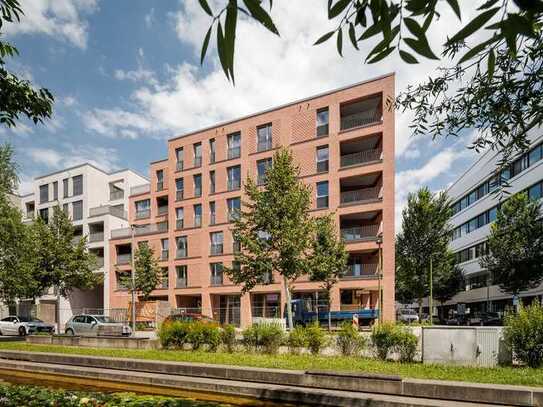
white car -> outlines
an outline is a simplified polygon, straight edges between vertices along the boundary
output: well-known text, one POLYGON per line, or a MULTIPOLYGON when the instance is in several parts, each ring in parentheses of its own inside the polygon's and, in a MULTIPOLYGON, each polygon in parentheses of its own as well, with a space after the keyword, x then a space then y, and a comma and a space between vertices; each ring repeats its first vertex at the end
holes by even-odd
POLYGON ((415 310, 411 309, 402 309, 398 310, 397 318, 399 322, 408 323, 412 323, 419 322, 419 317, 415 310))
POLYGON ((19 316, 9 316, 0 320, 0 335, 15 335, 24 336, 36 332, 45 332, 54 333, 54 326, 35 318, 30 318, 19 316))

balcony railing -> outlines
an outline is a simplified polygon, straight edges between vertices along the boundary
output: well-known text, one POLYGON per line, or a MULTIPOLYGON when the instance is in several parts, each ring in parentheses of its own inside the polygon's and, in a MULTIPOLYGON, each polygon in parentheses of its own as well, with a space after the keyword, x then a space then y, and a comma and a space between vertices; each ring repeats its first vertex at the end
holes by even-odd
POLYGON ((187 249, 185 248, 177 248, 176 253, 176 258, 183 258, 187 257, 187 249))
POLYGON ((374 187, 370 188, 365 188, 356 190, 341 192, 341 203, 344 204, 359 202, 369 201, 378 199, 381 187, 374 187))
POLYGON ((228 147, 227 155, 228 159, 232 159, 239 158, 241 154, 241 148, 239 147, 230 147, 229 149, 228 147))
POLYGON ((164 215, 168 213, 168 207, 167 205, 165 206, 159 206, 158 209, 158 215, 164 215))
POLYGON ((278 306, 269 306, 269 305, 265 307, 259 306, 253 306, 252 309, 252 317, 255 318, 280 318, 281 316, 281 308, 278 306))
POLYGON ((117 254, 116 263, 117 264, 119 265, 124 264, 129 264, 131 261, 131 255, 130 253, 127 253, 123 254, 117 254))
POLYGON ((201 167, 202 163, 202 158, 201 156, 197 156, 195 157, 194 158, 194 162, 193 160, 194 167, 201 167))
POLYGON ((201 227, 202 225, 202 219, 201 215, 198 215, 194 217, 194 227, 201 227))
POLYGON ((367 150, 349 154, 343 155, 341 157, 341 167, 345 167, 377 161, 381 159, 381 153, 382 153, 381 149, 370 149, 372 150, 367 150))
POLYGON ((177 219, 176 222, 176 229, 183 229, 184 227, 184 219, 177 219))
POLYGON ((349 241, 364 240, 368 240, 376 238, 379 231, 379 227, 378 223, 373 225, 368 225, 360 226, 345 228, 341 228, 341 235, 344 240, 349 241))
POLYGON ((220 244, 211 244, 210 249, 210 254, 213 255, 219 255, 223 253, 223 245, 222 243, 220 244))
POLYGON ((210 225, 215 225, 216 223, 216 214, 214 213, 210 213, 210 222, 209 220, 210 225))
POLYGON ((176 288, 185 288, 189 285, 188 284, 187 278, 177 278, 176 281, 176 288))
POLYGON ((164 182, 157 182, 156 186, 156 190, 158 191, 162 191, 164 188, 164 182))
POLYGON ((223 283, 223 275, 221 274, 217 275, 211 275, 210 278, 210 284, 213 285, 222 285, 223 283))
POLYGON ((176 193, 176 201, 179 201, 183 199, 184 197, 184 190, 177 190, 176 193))
POLYGON ((124 197, 124 190, 116 190, 110 192, 110 200, 116 200, 123 199, 124 197))
POLYGON ((210 154, 210 162, 211 164, 215 163, 216 159, 216 155, 215 151, 211 151, 210 154))
POLYGON ((103 231, 101 232, 97 232, 89 233, 89 242, 99 242, 104 241, 104 233, 103 231))
POLYGON ((183 161, 181 160, 176 162, 176 170, 178 171, 182 171, 184 167, 183 161))
POLYGON ((329 126, 328 124, 324 124, 316 127, 316 136, 319 137, 323 137, 329 134, 329 126))
POLYGON ((317 172, 328 172, 329 170, 329 162, 328 160, 324 160, 322 161, 318 161, 317 164, 317 172))
POLYGON ((266 151, 271 149, 272 147, 272 140, 266 140, 262 141, 258 141, 257 146, 257 152, 266 151))
POLYGON ((127 212, 120 208, 112 206, 106 205, 102 206, 101 206, 89 209, 89 217, 92 217, 106 215, 111 215, 125 219, 127 219, 127 212))
POLYGON ((161 251, 160 260, 168 260, 169 255, 169 251, 166 249, 164 249, 161 251))
POLYGON ((131 187, 130 191, 130 195, 137 195, 150 192, 150 184, 143 184, 137 186, 131 187))
POLYGON ((353 128, 364 126, 371 124, 380 122, 382 119, 382 114, 380 109, 375 108, 371 109, 365 110, 364 111, 353 114, 342 116, 340 120, 341 124, 341 130, 347 130, 353 128))
POLYGON ((242 182, 238 179, 231 179, 233 180, 228 180, 227 186, 227 190, 229 191, 236 190, 240 189, 241 183, 242 182))
POLYGON ((194 197, 200 197, 202 195, 202 191, 201 187, 196 187, 194 190, 194 197))
POLYGON ((347 279, 370 279, 378 277, 377 270, 378 272, 378 263, 366 263, 362 264, 358 263, 356 264, 350 264, 346 273, 341 277, 347 279))
POLYGON ((317 208, 328 208, 329 204, 329 197, 327 196, 323 196, 321 197, 317 197, 316 204, 317 208))
POLYGON ((150 213, 151 213, 150 209, 145 209, 147 210, 141 210, 136 212, 136 219, 142 219, 150 217, 150 213))

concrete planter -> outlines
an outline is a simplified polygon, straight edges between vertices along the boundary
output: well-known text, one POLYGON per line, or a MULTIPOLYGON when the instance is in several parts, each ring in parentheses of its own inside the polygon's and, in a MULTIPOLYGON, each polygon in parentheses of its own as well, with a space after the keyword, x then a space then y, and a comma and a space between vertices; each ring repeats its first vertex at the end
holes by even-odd
POLYGON ((26 337, 26 341, 27 343, 38 344, 52 344, 52 336, 50 335, 31 335, 26 337))

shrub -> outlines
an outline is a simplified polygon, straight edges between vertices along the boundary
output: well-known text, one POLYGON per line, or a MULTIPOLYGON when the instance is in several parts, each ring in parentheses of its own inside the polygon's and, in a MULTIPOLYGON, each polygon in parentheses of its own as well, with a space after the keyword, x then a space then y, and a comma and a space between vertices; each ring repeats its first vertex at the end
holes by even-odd
POLYGON ((167 322, 162 324, 159 329, 158 334, 159 339, 162 347, 167 348, 182 348, 185 343, 187 343, 187 337, 190 331, 188 322, 176 321, 172 322, 167 322))
POLYGON ((158 334, 161 344, 164 348, 181 348, 186 344, 191 344, 193 350, 199 350, 203 345, 207 345, 210 351, 215 351, 220 343, 220 332, 219 327, 215 324, 207 323, 199 321, 175 321, 162 324, 159 330, 158 334))
POLYGON ((302 349, 308 346, 308 342, 305 328, 302 326, 296 326, 289 334, 287 341, 287 343, 289 350, 292 354, 300 354, 302 349))
POLYGON ((224 346, 225 346, 226 350, 230 353, 234 352, 235 348, 236 340, 236 331, 234 326, 230 324, 224 326, 221 332, 221 341, 224 346))
POLYGON ((395 350, 399 353, 401 363, 402 362, 413 362, 417 349, 418 340, 417 336, 405 328, 402 327, 398 330, 396 340, 395 350))
POLYGON ((386 360, 390 351, 397 345, 398 331, 400 328, 392 322, 384 322, 376 324, 372 329, 371 338, 372 343, 376 350, 377 357, 382 360, 386 360))
POLYGON ((357 328, 350 322, 346 321, 341 326, 341 328, 336 338, 336 343, 342 355, 347 356, 351 356, 360 353, 365 346, 366 342, 365 338, 361 336, 357 328))
POLYGON ((248 351, 254 351, 261 350, 266 353, 271 354, 277 353, 284 339, 284 333, 282 328, 278 324, 268 323, 263 323, 259 324, 255 324, 243 331, 243 338, 242 342, 248 351))
POLYGON ((509 313, 505 318, 505 330, 504 335, 505 341, 509 348, 513 351, 517 358, 531 367, 540 367, 543 363, 543 308, 538 301, 534 301, 531 306, 520 306, 518 314, 509 313))
POLYGON ((326 333, 322 330, 317 322, 309 325, 305 328, 305 334, 307 341, 307 345, 311 353, 315 355, 319 354, 322 349, 327 346, 328 342, 328 337, 326 333))

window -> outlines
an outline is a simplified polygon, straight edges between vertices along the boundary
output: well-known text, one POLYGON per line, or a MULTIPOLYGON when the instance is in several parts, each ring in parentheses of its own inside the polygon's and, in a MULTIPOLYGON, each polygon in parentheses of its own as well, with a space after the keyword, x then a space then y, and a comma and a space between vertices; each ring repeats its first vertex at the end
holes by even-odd
POLYGON ((523 156, 512 163, 512 172, 511 176, 513 177, 515 176, 527 168, 528 164, 528 161, 527 156, 523 156))
POLYGON ((261 185, 265 184, 266 180, 266 173, 269 168, 271 168, 272 164, 272 158, 268 158, 261 160, 257 161, 257 185, 261 185))
POLYGON ((197 143, 193 145, 194 165, 194 167, 200 167, 202 163, 202 148, 201 143, 197 143))
POLYGON ((529 156, 528 160, 530 166, 542 159, 543 155, 543 144, 534 148, 529 152, 529 156))
POLYGON ((272 148, 272 123, 257 127, 257 152, 269 150, 272 148))
POLYGON ((321 147, 317 147, 316 154, 317 172, 328 172, 329 166, 329 150, 328 146, 319 146, 321 147))
POLYGON ((77 196, 83 194, 83 176, 81 175, 79 175, 72 178, 73 186, 73 196, 77 196))
POLYGON ((150 201, 151 200, 147 199, 146 200, 142 200, 138 201, 135 202, 136 215, 136 219, 140 219, 149 217, 150 215, 150 201))
POLYGON ((175 180, 176 186, 176 200, 179 201, 183 199, 184 197, 184 179, 182 178, 178 178, 175 180))
POLYGON ((48 208, 44 208, 39 210, 39 215, 42 220, 44 220, 45 223, 48 223, 48 208))
POLYGON ((83 219, 83 202, 81 201, 77 201, 72 203, 72 217, 74 221, 80 220, 83 219))
POLYGON ((193 176, 194 190, 194 196, 196 197, 200 197, 202 194, 202 175, 200 174, 196 174, 193 176))
POLYGON ((45 203, 49 201, 49 186, 47 183, 46 185, 42 185, 39 187, 40 193, 40 203, 45 203))
POLYGON ((67 178, 63 179, 63 196, 64 198, 68 198, 69 196, 69 180, 70 179, 67 178))
POLYGON ((328 135, 329 131, 329 112, 328 107, 325 108, 317 110, 316 125, 316 133, 317 137, 322 137, 328 135))
POLYGON ((539 183, 529 188, 528 194, 530 198, 531 199, 536 200, 540 199, 543 195, 543 190, 542 192, 543 184, 543 183, 539 183))
POLYGON ((178 265, 180 266, 176 266, 176 287, 179 288, 183 288, 188 286, 188 282, 187 277, 188 273, 187 272, 187 265, 178 265))
POLYGON ((176 170, 178 171, 182 171, 184 166, 183 165, 183 149, 182 147, 175 149, 176 163, 176 170))
POLYGON ((227 190, 230 191, 240 189, 241 185, 241 166, 236 166, 232 167, 227 168, 227 175, 228 179, 227 190))
POLYGON ((202 223, 202 205, 200 204, 196 204, 193 206, 194 212, 194 227, 201 227, 202 223))
POLYGON ((497 216, 497 207, 493 207, 495 208, 491 208, 488 212, 488 223, 493 222, 496 220, 497 216))
POLYGON ((169 271, 167 267, 163 267, 160 271, 161 271, 161 275, 162 277, 160 282, 158 283, 157 288, 160 289, 165 289, 169 288, 169 275, 168 271, 169 271))
POLYGON ((161 260, 166 260, 168 259, 169 249, 169 239, 161 239, 161 260))
POLYGON ((183 258, 188 256, 188 249, 187 236, 180 236, 176 238, 176 258, 183 258))
POLYGON ((53 199, 54 201, 58 200, 58 182, 56 181, 54 182, 53 183, 53 199))
POLYGON ((216 143, 215 138, 213 138, 209 140, 210 156, 210 163, 215 163, 216 159, 216 143))
POLYGON ((69 207, 68 203, 64 203, 63 206, 63 212, 67 215, 69 216, 69 207))
POLYGON ((184 226, 184 209, 182 208, 176 208, 176 229, 182 229, 184 226))
POLYGON ((233 245, 232 249, 233 253, 240 253, 241 251, 241 244, 239 240, 236 240, 234 237, 233 241, 233 245))
POLYGON ((227 144, 228 152, 227 156, 229 160, 230 159, 239 158, 241 154, 241 133, 237 132, 238 133, 229 134, 227 137, 227 144))
POLYGON ((216 192, 216 184, 215 171, 213 170, 209 172, 210 186, 210 194, 212 194, 216 192))
POLYGON ((214 201, 209 203, 210 215, 210 222, 209 220, 210 225, 214 225, 216 222, 216 204, 214 201))
POLYGON ((211 232, 210 235, 211 244, 210 253, 212 255, 218 255, 223 253, 223 232, 211 232))
POLYGON ((158 191, 162 191, 164 188, 164 172, 162 169, 156 171, 157 185, 156 190, 158 191))
MULTIPOLYGON (((128 288, 128 284, 127 278, 129 274, 130 273, 124 272, 116 272, 116 282, 117 290, 125 290, 128 288)), ((73 322, 77 322, 76 320, 77 316, 76 318, 74 318, 73 322)), ((80 318, 85 318, 83 317, 78 317, 80 318)))
POLYGON ((329 194, 328 181, 323 181, 325 182, 319 182, 316 184, 317 198, 317 208, 324 208, 328 207, 329 203, 329 194))
POLYGON ((223 283, 223 264, 221 263, 211 263, 210 265, 211 277, 211 282, 210 280, 211 285, 222 285, 223 283))
POLYGON ((239 218, 239 214, 241 209, 241 201, 239 197, 235 198, 227 199, 228 215, 228 220, 231 221, 235 220, 235 219, 239 218))

